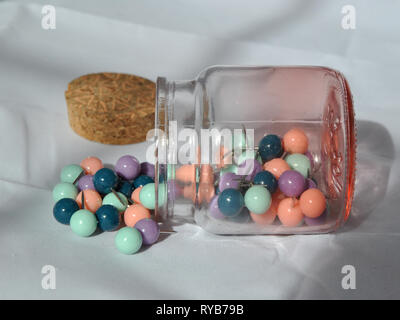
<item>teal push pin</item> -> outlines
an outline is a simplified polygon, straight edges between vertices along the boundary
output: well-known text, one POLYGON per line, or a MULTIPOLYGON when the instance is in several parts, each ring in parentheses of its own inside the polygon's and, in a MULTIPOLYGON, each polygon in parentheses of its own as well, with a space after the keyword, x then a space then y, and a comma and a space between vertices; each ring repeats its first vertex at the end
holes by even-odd
POLYGON ((297 171, 302 174, 304 178, 308 178, 308 177, 311 172, 311 164, 309 158, 305 155, 297 153, 292 154, 288 155, 285 157, 285 161, 287 162, 291 169, 297 171))
POLYGON ((245 204, 249 211, 255 214, 262 214, 266 212, 269 208, 271 204, 271 195, 267 188, 261 185, 254 185, 248 189, 245 194, 244 200, 245 204))
POLYGON ((115 238, 115 244, 117 248, 120 252, 128 255, 133 254, 139 251, 142 245, 143 240, 140 231, 135 228, 129 227, 124 227, 119 230, 115 238))
POLYGON ((62 168, 60 176, 61 180, 61 182, 64 182, 74 184, 81 176, 84 172, 84 171, 79 165, 71 164, 72 165, 68 165, 62 168))
POLYGON ((54 187, 54 188, 52 192, 53 200, 56 202, 64 198, 70 198, 75 200, 77 196, 78 192, 78 190, 76 186, 71 183, 63 182, 58 184, 54 187))
POLYGON ((82 237, 88 237, 92 235, 96 230, 97 226, 97 220, 95 215, 91 212, 85 209, 81 209, 81 210, 76 211, 72 216, 70 220, 70 225, 73 232, 78 235, 82 237))
MULTIPOLYGON (((142 188, 139 195, 140 203, 146 208, 151 210, 155 209, 156 204, 155 189, 155 184, 153 183, 149 183, 142 187, 142 188)), ((158 206, 162 206, 165 204, 166 198, 166 188, 164 183, 162 183, 158 185, 158 206)))
POLYGON ((128 205, 128 200, 124 194, 111 190, 111 192, 106 195, 103 199, 102 205, 111 205, 113 206, 121 213, 125 211, 128 205))

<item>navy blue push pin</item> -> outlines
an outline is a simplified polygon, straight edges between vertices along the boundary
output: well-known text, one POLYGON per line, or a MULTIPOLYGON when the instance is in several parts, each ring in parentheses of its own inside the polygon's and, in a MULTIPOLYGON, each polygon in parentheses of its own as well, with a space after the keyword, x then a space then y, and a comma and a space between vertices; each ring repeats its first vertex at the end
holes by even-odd
POLYGON ((278 182, 274 175, 268 171, 262 171, 258 173, 257 173, 253 180, 253 184, 258 185, 262 185, 266 187, 270 192, 270 193, 274 193, 277 189, 278 185, 278 182))
POLYGON ((64 198, 62 199, 61 199, 57 202, 56 203, 53 208, 53 214, 56 220, 61 223, 69 226, 71 217, 74 213, 80 209, 79 206, 76 201, 70 198, 64 198))
POLYGON ((128 199, 131 198, 131 195, 135 188, 133 185, 133 184, 126 180, 121 180, 117 189, 117 191, 125 195, 128 199))
POLYGON ((224 215, 228 217, 232 217, 238 215, 242 209, 244 205, 244 199, 242 193, 238 190, 230 188, 226 189, 221 192, 218 198, 218 207, 219 209, 224 215))
POLYGON ((102 194, 106 194, 110 193, 113 189, 115 189, 118 183, 118 178, 114 171, 108 168, 102 168, 96 172, 93 178, 93 182, 95 187, 98 192, 102 194))
POLYGON ((149 183, 154 183, 154 181, 151 177, 144 175, 140 175, 140 176, 135 179, 134 178, 133 185, 135 189, 143 186, 149 183))
POLYGON ((120 215, 118 211, 114 206, 106 204, 107 205, 102 205, 95 213, 97 217, 100 229, 104 231, 113 231, 117 229, 120 223, 120 215))
POLYGON ((276 135, 271 134, 263 137, 259 143, 258 148, 258 152, 261 157, 263 161, 269 161, 275 158, 278 158, 282 156, 283 152, 282 143, 280 137, 276 135))

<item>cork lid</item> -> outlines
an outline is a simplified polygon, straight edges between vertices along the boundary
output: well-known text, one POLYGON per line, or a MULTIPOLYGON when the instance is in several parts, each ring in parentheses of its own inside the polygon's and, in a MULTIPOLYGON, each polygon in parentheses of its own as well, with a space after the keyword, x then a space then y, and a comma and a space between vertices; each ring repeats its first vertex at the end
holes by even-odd
POLYGON ((151 81, 138 76, 126 74, 114 73, 98 73, 85 75, 75 79, 68 84, 68 88, 65 94, 67 104, 69 121, 71 127, 76 133, 85 138, 94 141, 107 144, 119 144, 117 145, 136 143, 145 141, 147 132, 154 127, 155 103, 155 83, 151 81))

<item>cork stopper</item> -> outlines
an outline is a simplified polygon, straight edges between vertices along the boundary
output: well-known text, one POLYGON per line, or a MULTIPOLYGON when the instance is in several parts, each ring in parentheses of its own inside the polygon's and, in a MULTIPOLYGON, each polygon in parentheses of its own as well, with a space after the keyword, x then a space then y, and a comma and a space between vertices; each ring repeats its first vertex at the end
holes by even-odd
POLYGON ((137 76, 117 73, 98 73, 85 75, 71 81, 65 94, 67 105, 69 121, 71 128, 79 135, 89 140, 107 144, 121 145, 141 142, 145 141, 147 132, 154 127, 155 105, 155 83, 151 81, 137 76))

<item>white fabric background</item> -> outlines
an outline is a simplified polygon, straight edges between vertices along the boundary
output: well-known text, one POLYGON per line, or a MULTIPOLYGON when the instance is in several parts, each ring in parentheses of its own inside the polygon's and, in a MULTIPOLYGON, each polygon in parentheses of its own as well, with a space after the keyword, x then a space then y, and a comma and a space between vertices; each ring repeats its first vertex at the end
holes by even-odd
POLYGON ((400 146, 399 109, 400 94, 398 77, 400 48, 399 1, 197 1, 85 1, 0 1, 0 298, 28 298, 53 299, 68 298, 203 299, 353 298, 400 298, 400 213, 397 205, 400 183, 398 162, 400 146), (359 134, 357 187, 352 216, 344 228, 336 234, 312 236, 274 236, 226 237, 211 235, 194 225, 186 224, 177 228, 178 232, 137 255, 125 257, 114 248, 114 233, 105 233, 83 240, 53 219, 51 189, 58 181, 60 168, 90 155, 100 156, 105 163, 114 163, 122 154, 137 154, 142 161, 146 145, 108 146, 90 142, 79 137, 68 127, 64 92, 68 82, 83 74, 103 71, 132 73, 154 80, 160 75, 173 79, 191 79, 205 67, 214 64, 286 65, 324 65, 343 71, 353 90, 359 134), (53 4, 57 11, 56 30, 42 30, 41 25, 42 4, 53 4), (57 269, 57 290, 43 290, 41 268, 49 263, 57 269), (356 30, 343 30, 341 9, 344 4, 353 4, 357 11, 356 30), (357 272, 357 290, 343 290, 341 268, 348 264, 354 265, 357 272))

